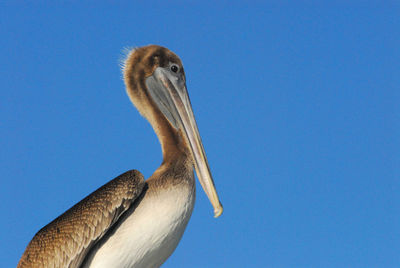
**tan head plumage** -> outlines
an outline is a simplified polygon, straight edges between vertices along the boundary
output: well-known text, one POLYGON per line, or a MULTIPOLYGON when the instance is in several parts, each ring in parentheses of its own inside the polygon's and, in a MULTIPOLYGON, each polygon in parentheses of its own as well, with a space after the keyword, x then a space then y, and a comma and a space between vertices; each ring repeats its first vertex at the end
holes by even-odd
POLYGON ((163 115, 154 103, 150 95, 146 86, 145 80, 154 73, 154 70, 158 67, 166 67, 173 63, 179 65, 179 71, 184 80, 185 80, 184 68, 180 59, 175 53, 164 47, 156 45, 149 45, 143 47, 132 49, 128 54, 123 66, 123 75, 127 93, 131 101, 142 115, 149 121, 156 133, 161 143, 164 157, 168 146, 172 150, 178 144, 182 142, 181 139, 169 122, 163 115))

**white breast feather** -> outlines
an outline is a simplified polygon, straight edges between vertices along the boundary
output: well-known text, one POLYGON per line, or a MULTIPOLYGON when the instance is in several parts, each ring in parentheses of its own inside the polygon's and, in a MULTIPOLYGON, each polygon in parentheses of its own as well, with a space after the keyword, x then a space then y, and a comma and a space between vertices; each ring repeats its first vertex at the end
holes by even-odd
POLYGON ((142 267, 146 268, 153 267, 158 267, 172 254, 179 242, 183 234, 193 209, 195 197, 195 189, 190 187, 172 187, 150 195, 146 195, 134 212, 116 229, 114 234, 96 251, 92 253, 90 257, 91 261, 87 262, 84 267, 97 268, 124 267, 142 267))

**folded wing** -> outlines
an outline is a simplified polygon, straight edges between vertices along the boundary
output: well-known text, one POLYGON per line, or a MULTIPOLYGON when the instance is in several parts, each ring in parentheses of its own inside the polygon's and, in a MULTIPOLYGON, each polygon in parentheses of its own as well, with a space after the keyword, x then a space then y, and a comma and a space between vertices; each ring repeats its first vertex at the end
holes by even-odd
POLYGON ((93 246, 120 217, 138 198, 144 190, 145 182, 142 174, 135 170, 131 170, 115 178, 82 200, 70 209, 40 230, 34 237, 28 245, 17 267, 17 268, 30 267, 69 267, 74 268, 80 266, 88 252, 93 246))

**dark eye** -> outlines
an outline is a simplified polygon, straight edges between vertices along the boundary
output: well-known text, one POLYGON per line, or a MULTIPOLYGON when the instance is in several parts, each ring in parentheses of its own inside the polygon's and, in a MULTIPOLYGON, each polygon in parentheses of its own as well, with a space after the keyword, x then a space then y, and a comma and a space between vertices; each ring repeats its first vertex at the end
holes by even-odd
POLYGON ((173 66, 172 64, 170 68, 172 72, 177 73, 179 71, 179 67, 175 64, 173 64, 173 66))

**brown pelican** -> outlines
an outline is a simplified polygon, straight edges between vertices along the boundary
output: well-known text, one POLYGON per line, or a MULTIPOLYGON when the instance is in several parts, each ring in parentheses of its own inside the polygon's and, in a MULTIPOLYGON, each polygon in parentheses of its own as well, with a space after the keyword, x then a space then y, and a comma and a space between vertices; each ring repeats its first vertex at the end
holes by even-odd
POLYGON ((132 50, 126 60, 123 68, 125 85, 130 99, 142 115, 150 122, 160 141, 164 160, 161 165, 148 180, 144 181, 143 175, 135 170, 128 171, 112 180, 85 198, 39 231, 30 242, 19 262, 18 267, 159 267, 172 253, 181 239, 193 209, 195 197, 194 167, 202 186, 214 208, 214 214, 217 218, 223 210, 217 194, 192 110, 186 87, 184 70, 180 58, 166 48, 152 45, 132 50))

